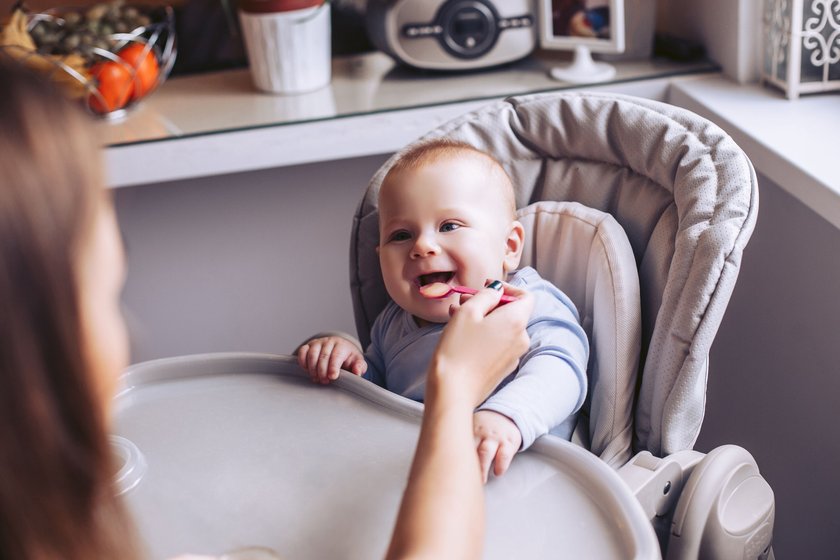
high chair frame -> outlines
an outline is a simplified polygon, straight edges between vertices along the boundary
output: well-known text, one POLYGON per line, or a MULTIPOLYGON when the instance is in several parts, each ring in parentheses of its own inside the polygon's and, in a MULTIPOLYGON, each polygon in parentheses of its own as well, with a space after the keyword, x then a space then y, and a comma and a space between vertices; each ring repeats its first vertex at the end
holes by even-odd
MULTIPOLYGON (((627 96, 584 92, 561 92, 512 97, 447 122, 417 141, 443 137, 468 143, 494 156, 505 168, 515 185, 517 206, 522 209, 540 201, 573 201, 611 215, 626 234, 639 277, 639 346, 622 357, 638 358, 638 379, 630 385, 625 372, 593 371, 590 362, 590 394, 579 441, 614 467, 637 496, 659 535, 662 552, 668 558, 770 557, 774 507, 773 491, 760 474, 751 454, 736 446, 722 446, 706 455, 692 450, 704 416, 709 350, 734 287, 742 254, 754 227, 758 208, 757 178, 751 162, 731 138, 716 125, 687 110, 655 101, 627 96), (589 417, 593 401, 613 403, 589 417), (607 416, 616 428, 603 429, 607 416), (620 384, 602 382, 619 378, 620 384)), ((351 242, 351 289, 359 338, 365 346, 374 319, 387 301, 374 250, 377 241, 377 196, 380 183, 399 153, 384 164, 372 180, 355 214, 351 242)), ((607 340, 596 323, 587 334, 607 340)), ((537 270, 550 281, 555 279, 536 263, 537 270)), ((579 308, 587 303, 569 293, 579 308)))

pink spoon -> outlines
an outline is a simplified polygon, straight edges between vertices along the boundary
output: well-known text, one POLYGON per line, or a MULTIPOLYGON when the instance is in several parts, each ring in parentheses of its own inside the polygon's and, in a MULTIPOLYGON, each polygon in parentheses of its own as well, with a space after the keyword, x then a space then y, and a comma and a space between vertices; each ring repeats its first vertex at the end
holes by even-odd
MULTIPOLYGON (((474 295, 479 291, 472 288, 457 285, 453 286, 442 282, 433 282, 420 287, 419 290, 424 297, 431 299, 441 299, 446 297, 454 292, 457 293, 474 295)), ((501 304, 517 301, 515 297, 503 294, 500 301, 501 304)))

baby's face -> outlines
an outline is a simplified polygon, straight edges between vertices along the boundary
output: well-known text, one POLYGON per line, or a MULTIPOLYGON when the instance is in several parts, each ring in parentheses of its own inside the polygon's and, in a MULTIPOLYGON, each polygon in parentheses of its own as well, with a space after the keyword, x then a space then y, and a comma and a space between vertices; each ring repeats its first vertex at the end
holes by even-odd
POLYGON ((490 170, 486 161, 470 156, 447 158, 423 165, 417 170, 403 172, 383 186, 379 201, 380 237, 379 256, 385 287, 395 303, 416 317, 428 322, 438 323, 447 322, 449 305, 458 299, 457 293, 438 300, 425 298, 419 291, 420 286, 433 282, 481 288, 487 279, 504 279, 507 272, 518 265, 522 226, 512 220, 502 189, 489 182, 500 180, 490 170))

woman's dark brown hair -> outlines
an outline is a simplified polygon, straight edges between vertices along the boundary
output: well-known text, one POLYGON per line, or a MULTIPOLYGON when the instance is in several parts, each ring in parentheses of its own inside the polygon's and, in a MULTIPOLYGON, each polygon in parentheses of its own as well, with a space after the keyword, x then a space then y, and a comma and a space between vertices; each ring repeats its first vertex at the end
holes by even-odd
POLYGON ((108 422, 83 358, 84 344, 79 305, 77 259, 85 247, 103 197, 100 157, 88 118, 71 103, 61 98, 46 82, 3 57, 0 50, 0 560, 67 560, 129 559, 137 557, 133 530, 111 483, 114 469, 106 432, 108 422))

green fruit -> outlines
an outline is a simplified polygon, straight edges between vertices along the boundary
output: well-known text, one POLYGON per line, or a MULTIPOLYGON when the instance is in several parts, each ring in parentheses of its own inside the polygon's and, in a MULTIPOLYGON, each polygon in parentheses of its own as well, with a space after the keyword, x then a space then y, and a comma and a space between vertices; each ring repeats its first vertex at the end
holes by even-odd
POLYGON ((86 13, 86 17, 89 22, 96 22, 103 18, 108 10, 109 6, 106 4, 97 4, 90 8, 86 13))
POLYGON ((81 13, 74 12, 70 12, 65 14, 63 18, 67 26, 74 27, 80 23, 82 19, 81 13))

